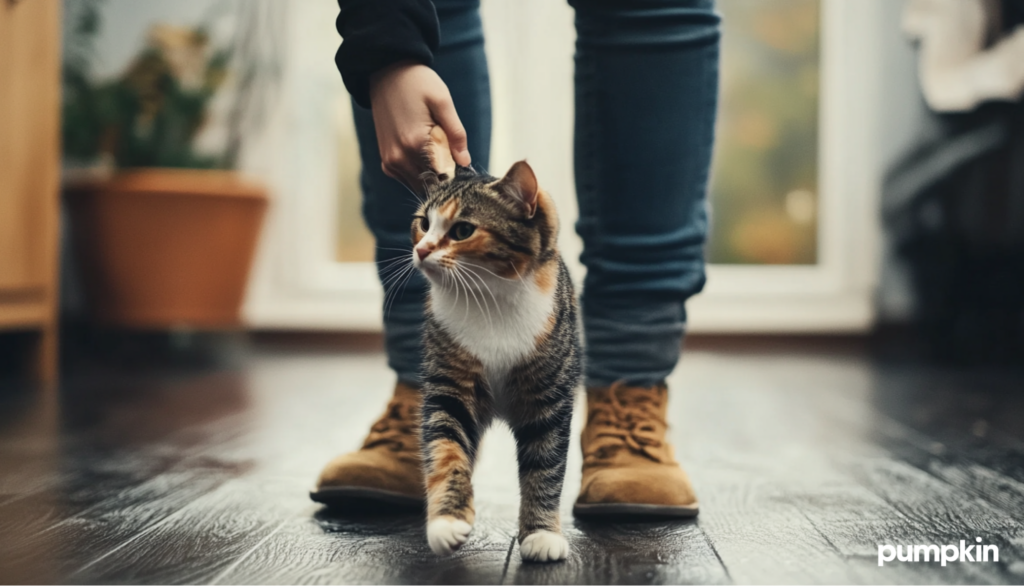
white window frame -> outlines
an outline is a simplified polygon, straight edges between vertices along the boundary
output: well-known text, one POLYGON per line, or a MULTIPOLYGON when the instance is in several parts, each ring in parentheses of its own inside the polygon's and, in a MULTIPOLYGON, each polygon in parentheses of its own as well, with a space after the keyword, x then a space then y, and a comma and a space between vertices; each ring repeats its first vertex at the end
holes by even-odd
MULTIPOLYGON (((878 143, 881 0, 822 0, 821 84, 819 138, 818 264, 799 266, 709 265, 706 290, 688 303, 690 332, 860 332, 873 325, 880 235, 878 216, 880 165, 878 143)), ((338 193, 337 160, 338 125, 351 124, 347 97, 331 58, 339 43, 332 24, 337 7, 321 0, 289 1, 288 35, 283 102, 274 121, 246 158, 246 169, 267 179, 275 196, 245 306, 246 321, 252 327, 380 331, 382 295, 373 263, 338 263, 334 257, 338 193)), ((560 209, 562 225, 560 245, 575 279, 584 273, 577 260, 581 245, 572 228, 576 213, 572 175, 572 11, 564 3, 547 0, 484 0, 483 8, 492 81, 494 124, 491 167, 497 171, 527 156, 560 209)))

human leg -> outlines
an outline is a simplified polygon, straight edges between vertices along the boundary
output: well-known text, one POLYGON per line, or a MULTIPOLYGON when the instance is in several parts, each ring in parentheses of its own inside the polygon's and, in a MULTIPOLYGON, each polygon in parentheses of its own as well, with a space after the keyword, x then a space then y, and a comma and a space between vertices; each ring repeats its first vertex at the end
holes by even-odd
MULTIPOLYGON (((362 162, 361 184, 364 197, 364 217, 375 239, 379 278, 389 294, 384 317, 385 342, 389 365, 399 378, 394 394, 384 414, 373 426, 361 449, 337 457, 326 466, 311 496, 316 500, 330 504, 344 503, 354 498, 372 498, 394 504, 406 504, 421 510, 424 496, 418 436, 415 421, 420 409, 420 376, 422 311, 427 286, 421 273, 398 274, 398 268, 411 253, 409 227, 418 203, 416 197, 400 183, 383 174, 371 112, 352 103, 362 162)), ((441 32, 441 43, 432 66, 449 88, 461 120, 467 131, 470 151, 474 164, 486 167, 489 157, 491 127, 489 82, 479 10, 479 0, 435 0, 441 32)))
POLYGON ((696 497, 665 440, 667 390, 663 381, 678 362, 686 322, 685 301, 704 285, 704 246, 707 232, 706 197, 717 98, 719 19, 710 0, 569 0, 577 12, 575 172, 580 211, 577 229, 584 242, 583 262, 588 269, 582 297, 588 395, 588 423, 583 435, 584 484, 576 509, 577 514, 618 513, 697 514, 696 497), (623 449, 607 449, 614 439, 623 449))
MULTIPOLYGON (((417 197, 403 185, 383 173, 371 111, 352 103, 362 161, 361 184, 364 196, 363 214, 376 242, 376 257, 379 277, 390 296, 384 318, 385 342, 389 365, 396 373, 400 381, 413 385, 418 385, 421 354, 420 330, 423 318, 422 311, 427 286, 424 278, 418 271, 411 271, 407 278, 391 278, 411 251, 409 232, 411 217, 418 205, 417 197)), ((435 55, 434 68, 449 88, 456 108, 467 132, 470 152, 475 164, 486 168, 489 158, 491 131, 491 115, 489 77, 483 45, 483 31, 479 11, 479 0, 435 0, 441 32, 441 44, 435 55)))
POLYGON ((573 0, 577 15, 575 168, 580 210, 577 228, 586 245, 581 259, 588 269, 583 294, 583 310, 587 347, 587 385, 605 387, 618 380, 644 385, 660 382, 672 371, 678 359, 686 320, 684 302, 704 285, 704 247, 707 229, 705 205, 717 96, 719 19, 709 1, 649 0, 598 1, 573 0))

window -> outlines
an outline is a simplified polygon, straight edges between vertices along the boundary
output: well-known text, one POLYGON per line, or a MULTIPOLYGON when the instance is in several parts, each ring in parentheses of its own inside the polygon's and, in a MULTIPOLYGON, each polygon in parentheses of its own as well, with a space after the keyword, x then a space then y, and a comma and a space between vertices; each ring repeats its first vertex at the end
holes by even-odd
MULTIPOLYGON (((879 60, 875 40, 881 19, 880 0, 718 0, 725 18, 720 129, 711 195, 716 207, 710 244, 707 288, 688 305, 691 331, 858 331, 872 322, 879 178, 876 131, 879 60)), ((358 160, 347 95, 330 58, 340 41, 330 26, 337 7, 327 2, 289 2, 285 111, 265 142, 267 165, 257 170, 272 180, 276 197, 247 308, 248 322, 261 327, 312 327, 379 330, 382 295, 371 260, 372 242, 362 223, 358 185, 358 160)), ((572 228, 576 214, 572 172, 572 95, 573 13, 565 2, 484 0, 483 9, 492 82, 494 129, 491 165, 498 170, 527 155, 559 208, 563 223, 560 244, 575 279, 583 274, 577 260, 581 245, 572 228)))
POLYGON ((720 106, 710 195, 713 206, 709 261, 719 264, 813 264, 817 263, 816 196, 818 184, 818 115, 820 75, 820 0, 720 0, 717 6, 723 17, 720 106))

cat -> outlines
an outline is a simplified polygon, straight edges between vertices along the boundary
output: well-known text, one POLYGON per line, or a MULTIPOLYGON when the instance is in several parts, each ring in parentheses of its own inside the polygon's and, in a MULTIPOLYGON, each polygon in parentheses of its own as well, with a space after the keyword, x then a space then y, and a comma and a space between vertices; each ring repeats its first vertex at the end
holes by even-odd
POLYGON ((421 437, 427 497, 427 540, 433 552, 448 555, 467 541, 474 519, 472 473, 481 435, 496 416, 508 423, 516 440, 520 491, 519 537, 521 557, 528 561, 556 561, 565 559, 570 549, 560 530, 559 504, 566 466, 575 389, 580 381, 581 359, 576 300, 567 269, 557 249, 558 220, 550 195, 539 189, 535 173, 525 161, 519 161, 500 179, 459 166, 452 175, 434 174, 411 226, 413 265, 425 275, 430 287, 425 309, 421 437))

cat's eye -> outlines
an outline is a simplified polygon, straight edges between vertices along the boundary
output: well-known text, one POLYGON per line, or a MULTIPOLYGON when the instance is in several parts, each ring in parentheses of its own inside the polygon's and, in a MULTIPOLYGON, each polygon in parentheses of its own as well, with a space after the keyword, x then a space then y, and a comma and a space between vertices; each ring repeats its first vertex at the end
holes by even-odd
POLYGON ((476 227, 472 224, 465 222, 458 222, 450 230, 449 235, 453 240, 458 241, 464 240, 470 237, 475 231, 476 227))
POLYGON ((420 230, 424 232, 428 232, 430 226, 428 217, 423 216, 418 216, 419 222, 419 226, 420 230))

